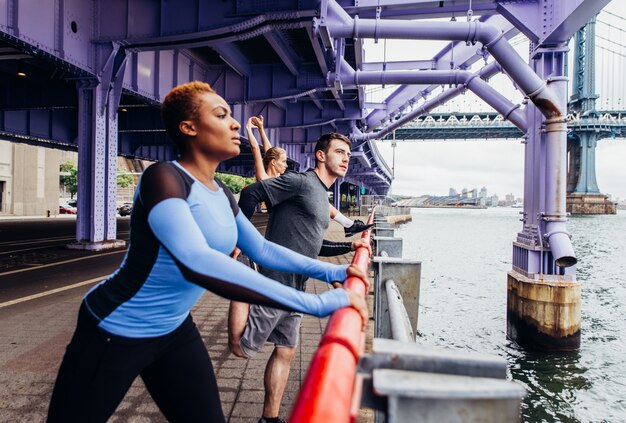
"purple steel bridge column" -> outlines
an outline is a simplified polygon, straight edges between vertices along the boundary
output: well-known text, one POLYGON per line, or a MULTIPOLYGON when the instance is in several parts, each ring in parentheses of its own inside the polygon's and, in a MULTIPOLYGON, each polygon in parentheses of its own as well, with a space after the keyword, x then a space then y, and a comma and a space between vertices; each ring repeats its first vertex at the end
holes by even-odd
POLYGON ((78 82, 78 103, 79 122, 78 145, 78 206, 76 242, 67 246, 73 249, 99 250, 124 246, 126 242, 116 239, 117 154, 118 140, 118 128, 117 109, 119 102, 126 58, 125 53, 115 47, 112 52, 100 46, 95 49, 99 55, 108 54, 99 82, 94 79, 78 82))
POLYGON ((566 227, 567 214, 566 209, 566 146, 567 140, 566 111, 567 80, 563 75, 565 51, 563 46, 536 52, 531 62, 536 73, 544 78, 559 100, 555 105, 560 113, 547 118, 532 104, 527 107, 529 128, 525 151, 525 163, 523 228, 513 245, 513 269, 508 273, 507 294, 507 336, 521 345, 533 349, 556 350, 574 350, 580 347, 580 320, 581 288, 575 277, 576 259, 566 227))

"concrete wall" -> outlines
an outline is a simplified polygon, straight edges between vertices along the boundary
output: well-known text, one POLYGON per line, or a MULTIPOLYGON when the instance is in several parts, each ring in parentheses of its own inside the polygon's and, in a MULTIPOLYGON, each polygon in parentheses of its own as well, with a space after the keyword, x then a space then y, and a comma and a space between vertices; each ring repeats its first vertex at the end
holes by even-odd
MULTIPOLYGON (((18 216, 46 216, 49 209, 51 215, 58 214, 59 204, 70 200, 70 194, 64 188, 59 185, 59 165, 68 161, 77 164, 77 152, 57 150, 0 140, 0 214, 6 214, 18 216)), ((135 177, 135 184, 125 189, 118 187, 117 205, 127 202, 132 202, 136 185, 140 175, 151 162, 140 160, 134 160, 118 157, 118 168, 122 171, 132 173, 135 177)))
POLYGON ((3 206, 2 213, 20 216, 46 216, 48 209, 51 214, 57 214, 59 205, 59 173, 60 151, 4 141, 0 141, 0 181, 4 181, 3 206))
POLYGON ((8 142, 0 140, 0 213, 5 213, 9 212, 12 201, 12 194, 13 190, 12 187, 13 183, 12 172, 12 164, 13 150, 12 145, 8 142))

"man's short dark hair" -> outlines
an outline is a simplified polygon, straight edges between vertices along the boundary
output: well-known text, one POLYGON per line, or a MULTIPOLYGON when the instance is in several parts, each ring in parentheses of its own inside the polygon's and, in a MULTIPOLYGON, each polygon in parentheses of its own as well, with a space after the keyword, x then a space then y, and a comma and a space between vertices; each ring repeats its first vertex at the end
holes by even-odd
MULTIPOLYGON (((337 133, 332 132, 327 134, 322 135, 317 141, 315 146, 314 153, 315 154, 320 150, 327 154, 329 149, 332 140, 338 140, 346 143, 351 149, 352 145, 350 139, 344 135, 337 133)), ((316 164, 317 162, 317 156, 316 158, 316 164)))

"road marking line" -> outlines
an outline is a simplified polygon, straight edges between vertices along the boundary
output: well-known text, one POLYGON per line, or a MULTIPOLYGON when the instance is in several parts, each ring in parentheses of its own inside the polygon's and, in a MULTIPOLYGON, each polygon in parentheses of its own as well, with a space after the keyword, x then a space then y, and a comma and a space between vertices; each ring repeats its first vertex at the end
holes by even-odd
POLYGON ((0 303, 0 308, 9 306, 28 301, 61 292, 96 282, 101 281, 108 277, 110 275, 102 276, 77 283, 63 287, 24 297, 9 301, 8 302, 0 303))
MULTIPOLYGON (((21 240, 17 240, 0 242, 0 246, 11 245, 24 245, 48 242, 59 241, 67 241, 71 242, 76 241, 76 236, 56 236, 54 237, 44 238, 40 238, 21 240)), ((127 235, 131 232, 127 231, 121 231, 116 233, 118 238, 124 235, 127 235)))
POLYGON ((76 258, 58 262, 46 264, 36 267, 21 269, 0 273, 0 277, 8 275, 13 274, 19 273, 27 271, 31 271, 40 269, 69 263, 83 260, 87 259, 96 258, 109 255, 114 254, 126 253, 126 249, 121 251, 117 251, 90 256, 76 258))
POLYGON ((27 248, 23 249, 0 252, 0 255, 4 255, 13 254, 21 252, 31 251, 44 249, 49 248, 53 248, 59 245, 60 244, 55 244, 51 245, 37 247, 27 248))

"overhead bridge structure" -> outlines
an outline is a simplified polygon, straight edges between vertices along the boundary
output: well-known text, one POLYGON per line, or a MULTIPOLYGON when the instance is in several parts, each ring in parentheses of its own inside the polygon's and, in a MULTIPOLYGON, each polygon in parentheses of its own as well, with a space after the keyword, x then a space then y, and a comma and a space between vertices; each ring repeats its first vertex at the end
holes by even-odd
MULTIPOLYGON (((115 239, 116 156, 121 155, 159 160, 174 159, 175 153, 161 126, 158 106, 171 87, 192 80, 207 81, 229 102, 236 118, 244 123, 250 115, 263 115, 271 138, 302 170, 313 163, 313 144, 320 134, 333 131, 351 135, 354 152, 346 182, 366 187, 370 194, 386 195, 393 177, 373 143, 411 120, 470 90, 521 131, 526 139, 523 227, 513 244, 513 270, 510 279, 510 336, 522 342, 562 341, 564 348, 575 348, 580 338, 580 288, 575 281, 576 257, 566 228, 567 82, 565 71, 567 41, 605 6, 610 0, 307 0, 152 0, 44 0, 0 0, 0 136, 15 141, 79 151, 79 211, 76 240, 97 248, 115 239), (444 41, 441 51, 420 60, 367 62, 365 40, 412 39, 419 53, 422 41, 444 41), (535 283, 536 278, 555 284, 547 294, 563 299, 560 289, 571 290, 571 301, 548 308, 533 307, 533 298, 546 298, 535 283), (517 105, 489 84, 489 78, 501 72, 507 75, 526 100, 517 105), (372 85, 398 85, 382 102, 367 102, 365 87, 372 85), (522 57, 512 48, 509 39, 520 32, 530 40, 530 55, 522 57)), ((252 159, 245 153, 223 164, 222 171, 252 175, 252 159)))

